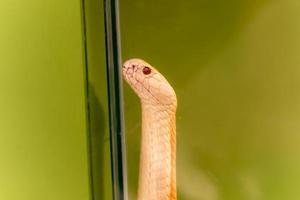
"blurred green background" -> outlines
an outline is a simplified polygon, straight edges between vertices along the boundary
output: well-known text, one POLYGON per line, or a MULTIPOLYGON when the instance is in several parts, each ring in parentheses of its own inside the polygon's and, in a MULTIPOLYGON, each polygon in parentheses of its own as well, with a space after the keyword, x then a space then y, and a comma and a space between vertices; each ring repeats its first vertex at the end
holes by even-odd
POLYGON ((87 130, 88 126, 86 104, 84 50, 82 39, 82 10, 80 1, 38 0, 14 0, 0 2, 0 89, 1 93, 0 102, 0 200, 64 200, 68 199, 77 200, 89 199, 90 195, 90 187, 87 130))
MULTIPOLYGON (((179 200, 298 200, 300 195, 300 53, 300 2, 296 0, 192 0, 188 1, 170 0, 161 1, 139 0, 120 0, 121 28, 123 55, 124 60, 134 57, 143 58, 161 71, 174 87, 178 97, 177 128, 178 154, 177 167, 179 200)), ((140 105, 139 100, 125 83, 125 109, 130 199, 136 199, 141 122, 140 105)))
POLYGON ((78 1, 66 0, 13 0, 0 2, 0 89, 1 93, 0 102, 0 200, 112 200, 112 188, 111 183, 107 101, 105 65, 104 20, 103 1, 93 0, 78 1))

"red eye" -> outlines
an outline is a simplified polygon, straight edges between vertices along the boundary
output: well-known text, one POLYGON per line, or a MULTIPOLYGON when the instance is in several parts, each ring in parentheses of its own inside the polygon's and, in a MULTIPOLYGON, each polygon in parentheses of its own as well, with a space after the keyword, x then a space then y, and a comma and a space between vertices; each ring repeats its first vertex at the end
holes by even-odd
POLYGON ((148 67, 144 67, 143 70, 142 70, 145 75, 147 75, 151 73, 151 69, 148 67))

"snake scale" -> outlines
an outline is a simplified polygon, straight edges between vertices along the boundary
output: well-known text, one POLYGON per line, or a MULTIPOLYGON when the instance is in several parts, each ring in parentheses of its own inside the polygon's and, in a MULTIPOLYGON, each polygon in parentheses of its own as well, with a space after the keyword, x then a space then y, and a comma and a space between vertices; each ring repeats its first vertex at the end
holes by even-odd
POLYGON ((175 92, 166 79, 152 66, 148 63, 140 59, 130 59, 123 64, 123 76, 127 82, 139 97, 141 101, 142 113, 142 130, 141 143, 140 164, 139 173, 138 196, 138 200, 176 200, 177 196, 176 191, 176 116, 177 100, 175 92))

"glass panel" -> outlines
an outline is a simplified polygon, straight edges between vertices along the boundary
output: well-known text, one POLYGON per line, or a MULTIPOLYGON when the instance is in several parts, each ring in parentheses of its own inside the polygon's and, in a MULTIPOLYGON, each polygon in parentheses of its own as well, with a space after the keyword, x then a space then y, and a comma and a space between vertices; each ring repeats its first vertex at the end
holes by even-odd
POLYGON ((108 95, 109 105, 110 144, 111 146, 112 173, 113 195, 113 199, 118 200, 127 200, 127 179, 125 143, 124 127, 123 116, 123 96, 122 77, 120 36, 119 29, 119 13, 118 0, 104 0, 105 20, 105 28, 106 50, 107 72, 108 95))
POLYGON ((106 74, 105 47, 104 12, 103 1, 95 0, 85 0, 84 2, 86 46, 86 58, 88 85, 89 118, 90 132, 90 150, 91 172, 91 189, 93 196, 93 200, 112 200, 112 186, 110 148, 109 123, 108 108, 107 83, 106 74))
MULTIPOLYGON (((124 59, 135 58, 142 58, 154 66, 165 76, 176 91, 178 101, 177 120, 177 178, 178 200, 222 200, 261 199, 265 200, 284 199, 288 200, 297 199, 300 195, 300 103, 300 36, 300 2, 293 0, 251 0, 239 1, 233 0, 225 1, 219 0, 211 1, 197 0, 185 1, 173 0, 159 1, 125 0, 121 2, 121 26, 123 54, 124 59)), ((124 92, 125 96, 125 111, 128 161, 129 199, 136 199, 138 179, 141 127, 141 117, 140 100, 126 83, 124 92)))

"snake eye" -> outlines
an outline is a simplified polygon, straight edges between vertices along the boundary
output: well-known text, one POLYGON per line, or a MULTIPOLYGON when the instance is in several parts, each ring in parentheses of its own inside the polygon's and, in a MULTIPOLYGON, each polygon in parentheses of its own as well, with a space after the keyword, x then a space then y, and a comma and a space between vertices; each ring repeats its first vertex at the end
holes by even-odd
POLYGON ((147 75, 151 73, 151 69, 148 67, 144 67, 143 70, 142 70, 145 75, 147 75))

